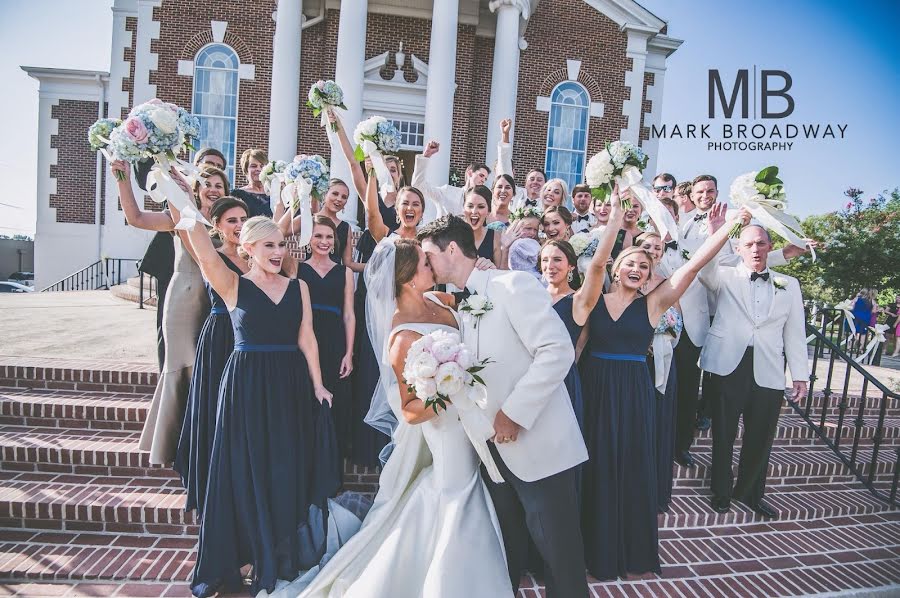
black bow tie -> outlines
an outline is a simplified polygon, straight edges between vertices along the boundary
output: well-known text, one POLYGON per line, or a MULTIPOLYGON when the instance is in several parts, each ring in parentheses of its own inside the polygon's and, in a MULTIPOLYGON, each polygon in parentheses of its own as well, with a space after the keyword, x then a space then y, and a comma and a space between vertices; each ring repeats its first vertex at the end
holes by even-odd
POLYGON ((473 294, 478 294, 474 293, 467 288, 465 288, 461 291, 452 293, 456 300, 456 305, 458 306, 464 301, 469 298, 473 294))
POLYGON ((694 216, 693 220, 696 222, 706 219, 708 217, 708 213, 702 213, 704 214, 699 214, 695 216, 694 216))
POLYGON ((525 207, 537 207, 538 203, 536 199, 534 200, 526 199, 524 203, 525 207))
POLYGON ((752 272, 750 276, 751 282, 760 279, 765 280, 763 281, 768 281, 770 276, 769 272, 760 273, 758 272, 752 272))
POLYGON ((665 243, 665 250, 676 250, 678 249, 678 245, 677 241, 673 240, 670 241, 665 243))
POLYGON ((590 220, 590 214, 585 214, 587 215, 576 215, 575 217, 575 221, 578 222, 586 221, 589 222, 590 220))

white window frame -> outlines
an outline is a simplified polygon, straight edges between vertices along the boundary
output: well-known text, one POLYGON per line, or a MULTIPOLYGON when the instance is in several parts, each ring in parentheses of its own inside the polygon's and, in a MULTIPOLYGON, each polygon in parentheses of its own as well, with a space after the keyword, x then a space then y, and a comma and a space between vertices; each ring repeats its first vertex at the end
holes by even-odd
MULTIPOLYGON (((197 51, 194 60, 191 103, 194 108, 193 114, 202 120, 206 118, 228 120, 234 119, 234 139, 232 156, 227 156, 226 173, 228 175, 230 184, 234 186, 238 166, 237 161, 237 145, 239 116, 240 82, 241 78, 240 67, 240 57, 234 48, 222 42, 213 42, 205 45, 197 51), (195 98, 197 91, 197 70, 234 72, 236 81, 235 96, 234 117, 218 115, 204 115, 196 111, 195 98), (198 58, 205 50, 214 46, 219 46, 228 49, 234 56, 237 62, 235 69, 227 69, 204 66, 199 63, 198 58)), ((195 153, 202 148, 198 146, 191 154, 192 161, 195 153)))
MULTIPOLYGON (((582 179, 584 175, 587 158, 587 147, 589 136, 589 131, 591 112, 591 99, 590 94, 586 88, 578 82, 573 80, 567 80, 559 83, 554 87, 549 96, 550 102, 549 102, 547 134, 545 145, 545 162, 544 169, 548 174, 548 178, 552 178, 549 173, 549 160, 551 151, 574 153, 577 151, 572 148, 564 148, 552 147, 550 144, 551 138, 553 110, 555 106, 571 106, 571 105, 554 102, 553 98, 559 88, 564 85, 574 85, 578 87, 583 91, 586 98, 586 103, 581 107, 584 111, 585 115, 585 147, 582 151, 582 179)), ((577 184, 584 181, 576 181, 575 184, 577 184)), ((569 185, 570 190, 573 185, 569 185)))
MULTIPOLYGON (((414 125, 418 128, 421 128, 421 134, 415 133, 415 137, 421 137, 422 141, 421 145, 413 145, 401 143, 401 150, 423 152, 425 143, 424 132, 424 122, 405 118, 386 117, 397 127, 397 130, 401 132, 401 136, 403 136, 401 128, 402 123, 414 125)), ((409 133, 408 133, 405 135, 414 135, 409 133)))

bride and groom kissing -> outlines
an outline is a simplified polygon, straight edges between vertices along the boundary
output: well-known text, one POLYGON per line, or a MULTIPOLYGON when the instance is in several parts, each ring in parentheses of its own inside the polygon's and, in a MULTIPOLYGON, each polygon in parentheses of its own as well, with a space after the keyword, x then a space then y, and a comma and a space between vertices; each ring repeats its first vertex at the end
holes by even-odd
POLYGON ((392 413, 397 422, 393 433, 394 449, 383 469, 374 503, 358 531, 316 572, 278 591, 276 595, 329 598, 449 598, 453 597, 494 598, 513 596, 525 571, 530 538, 542 558, 548 598, 574 598, 588 596, 576 485, 576 467, 589 457, 563 380, 575 358, 570 338, 540 283, 527 272, 476 269, 477 255, 471 226, 459 217, 446 216, 427 225, 417 234, 421 243, 392 236, 380 242, 364 273, 368 290, 367 321, 376 354, 381 350, 381 378, 367 421, 392 413), (492 363, 479 373, 488 391, 482 416, 493 422, 493 433, 483 441, 468 429, 462 404, 435 411, 409 390, 402 375, 409 345, 437 329, 457 333, 479 361, 489 358, 492 363), (478 318, 456 312, 453 295, 429 291, 436 283, 452 285, 488 299, 492 308, 478 318))

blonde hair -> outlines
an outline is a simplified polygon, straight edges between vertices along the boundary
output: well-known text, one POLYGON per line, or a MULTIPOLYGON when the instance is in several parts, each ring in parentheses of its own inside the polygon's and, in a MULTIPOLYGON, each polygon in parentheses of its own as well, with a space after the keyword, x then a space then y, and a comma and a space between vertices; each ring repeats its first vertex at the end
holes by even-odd
POLYGON ((652 268, 655 261, 648 251, 640 247, 634 246, 625 249, 621 252, 614 262, 611 271, 613 279, 615 280, 619 269, 624 259, 632 255, 639 253, 646 257, 652 268))
POLYGON ((562 196, 559 205, 566 206, 570 198, 566 181, 560 178, 552 178, 554 179, 547 180, 541 188, 539 195, 542 198, 546 190, 553 184, 559 184, 562 196))
POLYGON ((249 261, 250 256, 244 247, 245 244, 253 244, 272 235, 273 233, 277 232, 281 234, 279 227, 272 219, 264 216, 256 216, 247 220, 242 227, 240 237, 240 244, 238 248, 238 253, 241 258, 249 261))
POLYGON ((264 166, 268 163, 268 157, 266 152, 261 149, 252 148, 243 151, 241 155, 240 162, 239 160, 240 168, 246 177, 250 159, 254 159, 264 166))

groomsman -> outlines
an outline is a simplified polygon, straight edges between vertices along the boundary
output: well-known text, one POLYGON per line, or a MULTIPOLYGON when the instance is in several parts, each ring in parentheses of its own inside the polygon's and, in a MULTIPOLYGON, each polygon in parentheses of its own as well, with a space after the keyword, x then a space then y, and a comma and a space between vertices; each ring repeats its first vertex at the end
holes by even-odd
POLYGON ((692 213, 696 208, 691 199, 691 181, 685 181, 677 185, 673 199, 678 203, 680 213, 686 215, 692 213))
POLYGON ((768 232, 758 224, 743 228, 737 246, 738 256, 721 256, 700 273, 701 282, 718 298, 718 309, 702 350, 699 365, 713 377, 716 394, 710 397, 710 410, 712 414, 712 508, 719 513, 729 512, 732 496, 764 517, 775 518, 778 513, 763 501, 769 457, 785 392, 784 366, 786 361, 793 383, 788 399, 794 403, 807 393, 808 367, 804 314, 800 286, 795 278, 770 272, 768 259, 772 246, 768 232), (734 441, 741 416, 744 424, 737 483, 733 486, 732 459, 734 441))
POLYGON ((448 184, 436 186, 429 182, 427 173, 431 157, 439 151, 440 145, 437 141, 431 140, 427 144, 422 154, 417 155, 415 159, 415 166, 410 185, 420 190, 426 196, 425 213, 422 220, 423 224, 427 223, 447 214, 462 215, 465 191, 480 185, 484 185, 491 171, 487 165, 479 163, 471 163, 466 168, 464 185, 460 187, 448 184))
POLYGON ((676 181, 673 175, 664 172, 657 175, 653 180, 652 188, 657 198, 661 201, 664 199, 673 199, 676 186, 676 181))
POLYGON ((573 220, 571 227, 573 234, 589 231, 597 226, 598 222, 596 215, 591 211, 593 200, 591 193, 590 188, 587 184, 582 183, 574 186, 572 190, 573 202, 573 206, 574 210, 572 214, 573 220))
MULTIPOLYGON (((533 168, 527 174, 524 186, 517 185, 515 195, 510 205, 510 210, 517 210, 527 206, 534 207, 540 207, 540 191, 546 181, 546 174, 540 168, 533 168)), ((503 119, 500 124, 501 130, 501 140, 498 144, 498 157, 495 171, 497 175, 506 174, 515 178, 512 166, 512 148, 509 140, 512 121, 508 119, 503 119)))

